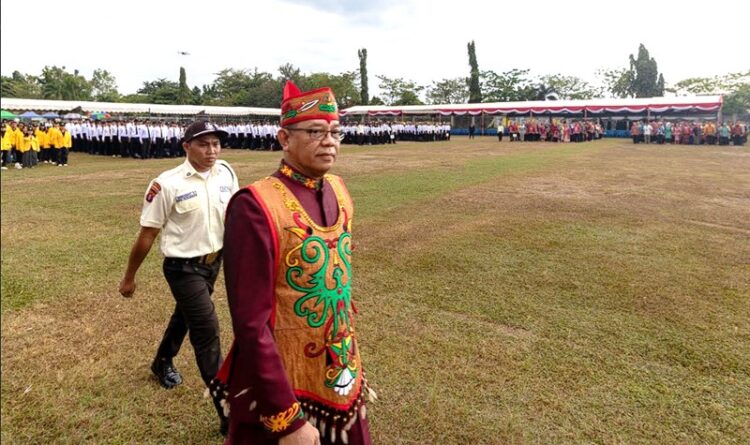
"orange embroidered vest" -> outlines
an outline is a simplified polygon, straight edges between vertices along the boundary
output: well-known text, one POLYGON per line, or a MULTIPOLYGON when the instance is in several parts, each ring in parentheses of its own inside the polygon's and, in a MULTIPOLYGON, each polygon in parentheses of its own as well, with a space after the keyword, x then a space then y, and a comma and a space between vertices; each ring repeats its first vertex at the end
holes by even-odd
POLYGON ((341 178, 326 174, 325 179, 333 187, 338 203, 338 219, 331 227, 318 226, 307 214, 291 191, 276 177, 267 177, 249 186, 263 208, 271 228, 275 251, 275 300, 271 323, 277 347, 294 391, 308 419, 344 428, 353 421, 364 396, 364 379, 357 342, 354 317, 357 311, 351 293, 351 234, 353 211, 352 201, 341 178))

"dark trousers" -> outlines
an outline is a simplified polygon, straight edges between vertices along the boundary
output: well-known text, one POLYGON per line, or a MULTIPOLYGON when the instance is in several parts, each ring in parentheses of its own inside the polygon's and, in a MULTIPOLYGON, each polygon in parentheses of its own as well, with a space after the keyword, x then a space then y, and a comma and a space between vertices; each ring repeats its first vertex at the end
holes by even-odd
POLYGON ((69 149, 67 148, 62 148, 58 150, 58 156, 59 156, 58 160, 58 164, 67 164, 68 162, 68 153, 69 149))
POLYGON ((166 258, 163 264, 163 272, 177 303, 157 352, 157 358, 172 359, 179 351, 187 333, 195 353, 196 360, 201 376, 207 386, 215 376, 222 362, 220 343, 218 320, 211 297, 221 264, 220 258, 211 265, 189 264, 186 260, 166 258))

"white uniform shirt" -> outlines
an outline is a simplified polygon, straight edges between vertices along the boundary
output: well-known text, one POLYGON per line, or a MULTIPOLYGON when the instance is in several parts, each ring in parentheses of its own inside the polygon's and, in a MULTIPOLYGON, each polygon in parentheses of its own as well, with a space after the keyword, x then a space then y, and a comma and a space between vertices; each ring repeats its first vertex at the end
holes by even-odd
POLYGON ((160 250, 165 257, 192 258, 215 252, 223 248, 224 217, 229 201, 233 194, 239 190, 238 181, 235 173, 226 161, 218 160, 205 180, 186 159, 183 164, 162 174, 150 183, 145 196, 140 222, 141 226, 161 229, 160 250))

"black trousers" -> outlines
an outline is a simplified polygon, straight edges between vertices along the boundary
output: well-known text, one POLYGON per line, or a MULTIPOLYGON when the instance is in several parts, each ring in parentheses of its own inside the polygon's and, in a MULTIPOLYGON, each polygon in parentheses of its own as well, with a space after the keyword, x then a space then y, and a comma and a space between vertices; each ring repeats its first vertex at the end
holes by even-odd
POLYGON ((68 153, 69 149, 67 148, 62 148, 58 150, 58 164, 67 164, 68 162, 68 153))
POLYGON ((166 258, 163 264, 163 272, 175 299, 176 305, 157 352, 157 358, 172 359, 179 351, 187 333, 195 353, 196 360, 201 376, 207 386, 216 375, 222 362, 218 320, 211 297, 221 264, 220 257, 212 265, 190 264, 185 260, 166 258))

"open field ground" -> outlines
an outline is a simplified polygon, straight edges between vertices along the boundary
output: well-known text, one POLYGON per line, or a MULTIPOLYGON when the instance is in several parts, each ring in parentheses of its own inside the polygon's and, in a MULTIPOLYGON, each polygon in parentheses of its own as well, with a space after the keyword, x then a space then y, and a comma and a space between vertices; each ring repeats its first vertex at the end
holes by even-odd
MULTIPOLYGON (((346 178, 356 204, 354 231, 354 295, 360 311, 358 329, 368 376, 380 399, 369 409, 375 444, 748 444, 750 440, 750 148, 634 145, 625 139, 582 144, 499 143, 492 138, 457 138, 450 142, 360 148, 346 146, 333 172, 346 178)), ((2 172, 2 444, 221 444, 211 405, 202 396, 203 389, 188 341, 175 362, 186 382, 171 392, 158 387, 148 368, 173 306, 155 248, 139 272, 137 296, 127 301, 116 292, 138 225, 141 203, 148 181, 179 160, 136 161, 72 154, 70 167, 41 166, 31 171, 2 172)), ((229 151, 222 154, 235 168, 243 185, 272 172, 281 154, 229 151)), ((222 279, 215 295, 226 351, 232 335, 222 279)))

